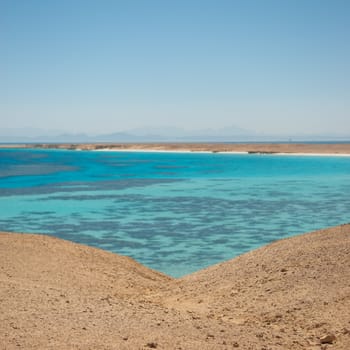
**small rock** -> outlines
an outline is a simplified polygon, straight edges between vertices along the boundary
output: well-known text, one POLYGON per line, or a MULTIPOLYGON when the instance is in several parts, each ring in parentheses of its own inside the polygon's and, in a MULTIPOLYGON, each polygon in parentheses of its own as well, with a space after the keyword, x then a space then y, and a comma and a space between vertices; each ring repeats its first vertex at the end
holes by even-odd
POLYGON ((145 345, 149 348, 157 348, 158 344, 155 342, 150 342, 145 345))
POLYGON ((346 328, 343 328, 342 333, 345 334, 350 334, 350 330, 346 328))
POLYGON ((322 322, 323 323, 315 323, 314 326, 315 328, 319 328, 323 326, 324 325, 326 324, 322 322))
POLYGON ((285 268, 283 268, 279 271, 282 272, 287 272, 287 269, 285 268))
POLYGON ((332 344, 335 340, 336 338, 334 334, 329 334, 322 336, 320 339, 321 344, 332 344))
POLYGON ((238 342, 234 342, 233 345, 233 347, 238 348, 236 347, 240 347, 239 346, 238 342))

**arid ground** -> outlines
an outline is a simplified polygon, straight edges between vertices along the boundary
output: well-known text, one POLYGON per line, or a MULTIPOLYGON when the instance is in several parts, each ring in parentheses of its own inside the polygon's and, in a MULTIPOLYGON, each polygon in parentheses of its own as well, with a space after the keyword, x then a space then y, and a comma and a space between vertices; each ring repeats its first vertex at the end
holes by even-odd
POLYGON ((279 241, 231 260, 179 279, 173 279, 143 266, 129 258, 43 235, 0 233, 0 349, 230 349, 256 349, 260 350, 279 349, 350 349, 350 225, 340 226, 279 241))

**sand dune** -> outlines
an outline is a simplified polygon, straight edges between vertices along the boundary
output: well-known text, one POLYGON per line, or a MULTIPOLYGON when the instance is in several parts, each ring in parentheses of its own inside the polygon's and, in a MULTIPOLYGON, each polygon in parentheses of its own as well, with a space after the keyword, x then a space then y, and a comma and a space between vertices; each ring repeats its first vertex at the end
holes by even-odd
POLYGON ((47 236, 37 235, 0 233, 0 349, 7 349, 206 349, 350 349, 350 224, 279 241, 231 260, 180 279, 173 279, 142 266, 131 259, 47 236))

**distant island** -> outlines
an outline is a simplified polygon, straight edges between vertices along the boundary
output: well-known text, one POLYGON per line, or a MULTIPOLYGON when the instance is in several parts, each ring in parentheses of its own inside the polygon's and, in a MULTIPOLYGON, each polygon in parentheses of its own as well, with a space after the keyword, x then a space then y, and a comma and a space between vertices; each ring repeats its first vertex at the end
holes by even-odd
POLYGON ((256 154, 304 154, 325 155, 329 154, 338 155, 350 155, 350 143, 38 143, 34 144, 1 144, 0 148, 27 148, 50 149, 84 150, 93 151, 156 151, 189 152, 211 152, 215 153, 220 152, 243 153, 256 154))

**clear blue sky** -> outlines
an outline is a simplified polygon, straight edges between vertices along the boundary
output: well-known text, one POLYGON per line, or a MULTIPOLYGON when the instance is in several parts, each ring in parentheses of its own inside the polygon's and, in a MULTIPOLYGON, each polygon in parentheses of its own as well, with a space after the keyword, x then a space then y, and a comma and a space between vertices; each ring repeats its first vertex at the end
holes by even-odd
POLYGON ((34 127, 95 133, 109 132, 150 125, 183 127, 188 129, 205 128, 219 128, 233 125, 268 133, 338 132, 350 134, 350 0, 324 0, 185 0, 168 1, 104 0, 0 0, 0 128, 34 127))

